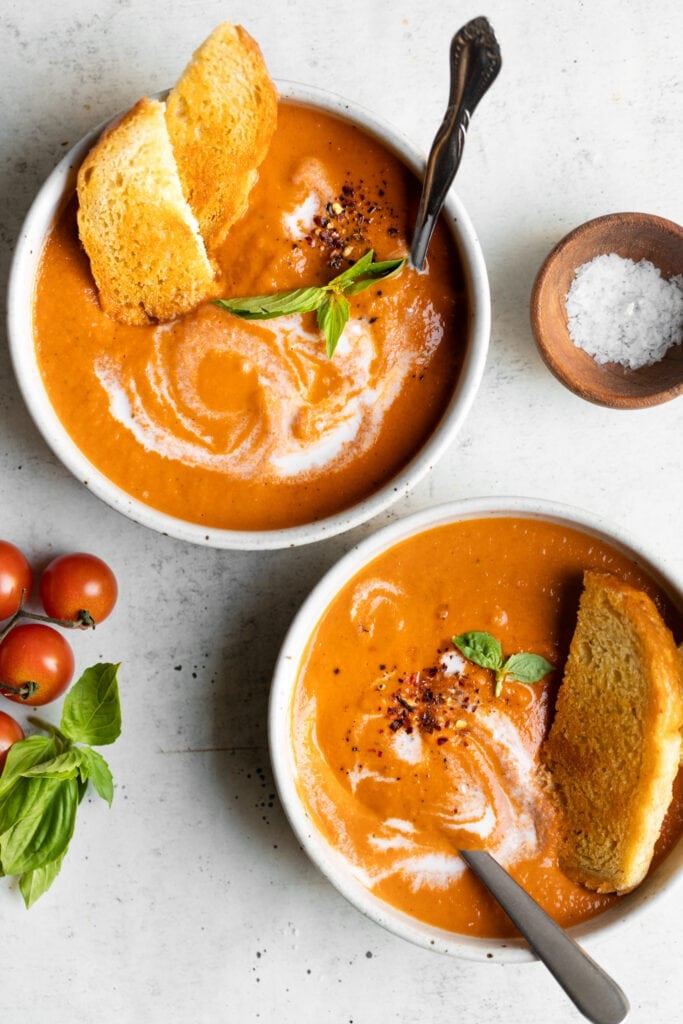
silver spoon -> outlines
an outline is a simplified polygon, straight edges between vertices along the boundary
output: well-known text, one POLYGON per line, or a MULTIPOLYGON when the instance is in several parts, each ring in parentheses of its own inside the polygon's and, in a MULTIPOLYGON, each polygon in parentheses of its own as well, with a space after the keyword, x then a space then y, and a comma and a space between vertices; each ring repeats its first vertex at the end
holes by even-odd
POLYGON ((423 268, 428 245, 440 212, 461 160, 466 134, 473 111, 498 74, 501 66, 500 48, 488 20, 484 17, 478 17, 461 28, 452 39, 450 50, 451 76, 449 102, 445 116, 433 142, 427 164, 417 221, 410 254, 410 262, 418 271, 423 268))
POLYGON ((627 998, 613 979, 571 938, 507 872, 489 853, 479 850, 459 850, 460 855, 491 892, 535 952, 583 1015, 595 1024, 618 1024, 626 1018, 630 1008, 627 998))

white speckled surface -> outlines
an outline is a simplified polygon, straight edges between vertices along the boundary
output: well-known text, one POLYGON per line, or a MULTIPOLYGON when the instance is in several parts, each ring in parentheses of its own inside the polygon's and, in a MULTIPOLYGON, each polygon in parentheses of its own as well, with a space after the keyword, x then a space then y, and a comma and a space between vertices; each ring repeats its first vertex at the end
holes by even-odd
MULTIPOLYGON (((431 477, 393 511, 354 533, 307 548, 268 554, 219 552, 194 547, 148 532, 105 507, 64 470, 41 439, 17 393, 5 345, 0 350, 0 533, 41 561, 53 550, 91 548, 112 562, 122 585, 117 614, 97 632, 76 637, 80 667, 100 658, 123 661, 124 736, 108 755, 118 784, 114 805, 87 802, 63 872, 48 895, 27 913, 13 884, 1 883, 3 1018, 15 1024, 214 1022, 296 1024, 406 1024, 461 1020, 515 1024, 569 1024, 580 1016, 539 964, 503 967, 454 961, 405 944, 365 920, 324 882, 297 847, 274 796, 264 731, 269 678, 277 649, 296 607, 327 567, 356 540, 389 519, 440 500, 473 495, 524 494, 582 505, 655 544, 682 572, 683 401, 640 412, 614 412, 588 405, 562 389, 540 362, 529 329, 528 302, 532 281, 545 254, 572 226, 602 213, 627 209, 652 212, 683 223, 681 125, 683 121, 683 8, 679 2, 489 0, 487 7, 439 0, 349 0, 342 6, 323 0, 145 3, 141 0, 5 3, 0 14, 2 81, 0 221, 3 283, 14 238, 35 190, 69 145, 103 117, 174 80, 194 46, 222 19, 242 22, 259 41, 273 75, 325 87, 364 103, 427 149, 443 113, 447 84, 447 43, 453 31, 474 14, 487 13, 503 47, 504 71, 474 119, 456 187, 480 235, 489 269, 493 301, 493 339, 483 387, 459 441, 431 477)), ((678 966, 681 892, 598 953, 628 991, 636 1024, 683 1021, 683 987, 678 966)))

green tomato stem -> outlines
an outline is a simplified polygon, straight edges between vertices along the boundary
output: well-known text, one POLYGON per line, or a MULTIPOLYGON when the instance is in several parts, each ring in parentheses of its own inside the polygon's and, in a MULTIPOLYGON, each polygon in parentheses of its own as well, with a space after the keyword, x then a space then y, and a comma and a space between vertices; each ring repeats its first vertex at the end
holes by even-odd
POLYGON ((0 692, 3 693, 18 696, 23 700, 27 700, 37 692, 40 688, 37 682, 31 680, 24 682, 18 687, 0 681, 0 692))
POLYGON ((89 628, 95 628, 95 621, 86 609, 80 609, 75 620, 67 620, 55 618, 40 613, 30 612, 21 606, 0 632, 0 643, 4 639, 13 627, 22 619, 28 619, 69 629, 74 628, 84 629, 89 628))

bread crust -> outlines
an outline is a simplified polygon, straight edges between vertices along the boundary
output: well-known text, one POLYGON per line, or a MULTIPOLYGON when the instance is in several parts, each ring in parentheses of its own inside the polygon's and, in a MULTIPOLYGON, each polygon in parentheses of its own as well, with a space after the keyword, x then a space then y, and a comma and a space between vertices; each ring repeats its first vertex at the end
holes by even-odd
POLYGON ((266 156, 277 121, 278 93, 270 78, 258 44, 241 26, 224 23, 217 27, 198 49, 167 99, 166 120, 185 194, 196 216, 209 254, 215 254, 233 225, 246 211, 249 193, 257 178, 258 168, 266 156))
POLYGON ((639 884, 646 875, 668 806, 681 755, 683 667, 673 637, 650 596, 612 575, 586 571, 576 626, 544 755, 563 810, 566 827, 560 864, 570 877, 599 892, 627 892, 639 884))
POLYGON ((219 294, 217 253, 232 225, 246 212, 249 194, 276 128, 278 96, 256 43, 243 28, 223 22, 198 49, 165 102, 144 98, 104 133, 83 161, 77 178, 79 236, 87 254, 103 310, 114 319, 132 326, 171 320, 219 294))
POLYGON ((111 317, 126 324, 139 325, 172 318, 185 312, 216 291, 216 273, 209 259, 194 216, 183 193, 165 123, 163 102, 144 98, 101 135, 82 163, 77 177, 79 236, 87 253, 103 310, 111 317))

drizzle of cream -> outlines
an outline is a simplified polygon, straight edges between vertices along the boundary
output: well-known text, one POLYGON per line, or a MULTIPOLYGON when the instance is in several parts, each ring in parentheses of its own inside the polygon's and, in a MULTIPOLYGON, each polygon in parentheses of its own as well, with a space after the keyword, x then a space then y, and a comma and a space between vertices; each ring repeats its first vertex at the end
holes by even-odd
POLYGON ((393 751, 397 757, 409 764, 419 764, 423 757, 423 746, 421 734, 416 730, 410 733, 405 732, 404 730, 398 730, 393 734, 391 739, 393 751))
MULTIPOLYGON (((469 714, 466 755, 447 758, 442 788, 435 805, 430 810, 432 823, 429 829, 393 815, 378 821, 367 840, 378 856, 371 862, 362 854, 362 840, 355 840, 347 824, 348 804, 342 814, 334 797, 333 773, 326 764, 324 754, 316 740, 312 744, 313 726, 307 741, 297 743, 299 770, 308 776, 307 795, 333 823, 356 876, 370 887, 393 874, 401 874, 412 889, 445 887, 463 871, 463 863, 456 851, 466 834, 476 838, 507 868, 538 853, 539 844, 537 825, 544 804, 534 758, 510 718, 495 706, 480 706, 476 714, 469 714), (430 849, 430 830, 453 836, 453 856, 430 849)), ((401 728, 387 737, 393 755, 411 766, 418 766, 424 757, 426 740, 417 729, 410 733, 401 728)), ((353 797, 367 814, 375 803, 363 801, 363 784, 388 786, 400 785, 391 774, 381 774, 359 763, 347 775, 353 797)), ((378 579, 369 581, 355 596, 361 604, 380 595, 394 603, 399 591, 378 579)), ((358 745, 366 729, 376 736, 379 715, 360 715, 355 731, 358 745)), ((460 671, 459 655, 447 656, 445 670, 460 671)))
POLYGON ((444 653, 441 662, 441 666, 443 673, 446 677, 451 677, 458 676, 462 673, 466 666, 466 659, 456 650, 444 653))
MULTIPOLYGON (((214 308, 203 308, 179 322, 157 327, 145 369, 141 374, 103 356, 94 369, 107 396, 111 414, 146 450, 190 466, 199 466, 234 477, 266 480, 303 479, 360 456, 374 444, 386 412, 400 392, 404 379, 430 357, 443 334, 438 316, 419 310, 422 339, 418 354, 411 356, 404 341, 411 313, 387 298, 380 324, 351 319, 346 325, 332 361, 328 360, 321 336, 298 315, 251 323, 237 320, 214 308), (233 357, 232 374, 238 373, 251 388, 251 408, 241 409, 239 403, 213 406, 203 399, 200 384, 203 362, 218 355, 233 357)), ((334 191, 319 160, 303 160, 293 173, 293 203, 281 214, 284 235, 295 242, 308 234, 334 191)), ((226 377, 225 388, 231 388, 234 378, 226 377)))
POLYGON ((403 592, 400 588, 382 579, 370 579, 365 582, 359 583, 354 589, 351 602, 350 614, 351 621, 360 624, 369 637, 374 635, 376 621, 380 610, 393 617, 395 621, 395 627, 398 631, 403 628, 404 622, 400 612, 400 598, 403 592))
POLYGON ((305 198, 290 210, 283 212, 282 217, 283 229, 288 237, 296 239, 310 231, 314 223, 314 218, 321 210, 321 199, 317 193, 309 193, 305 198))
POLYGON ((112 416, 135 437, 141 446, 166 458, 244 478, 301 478, 364 453, 374 442, 385 414, 401 387, 401 372, 386 371, 374 326, 358 320, 349 324, 332 362, 328 359, 318 337, 308 332, 299 314, 254 325, 234 320, 213 309, 186 320, 180 330, 177 325, 158 326, 143 378, 132 375, 126 366, 103 357, 96 365, 96 374, 107 395, 112 416), (218 353, 240 361, 241 372, 255 376, 259 409, 214 408, 202 400, 199 382, 203 360, 218 353), (328 382, 321 392, 321 378, 328 382))

